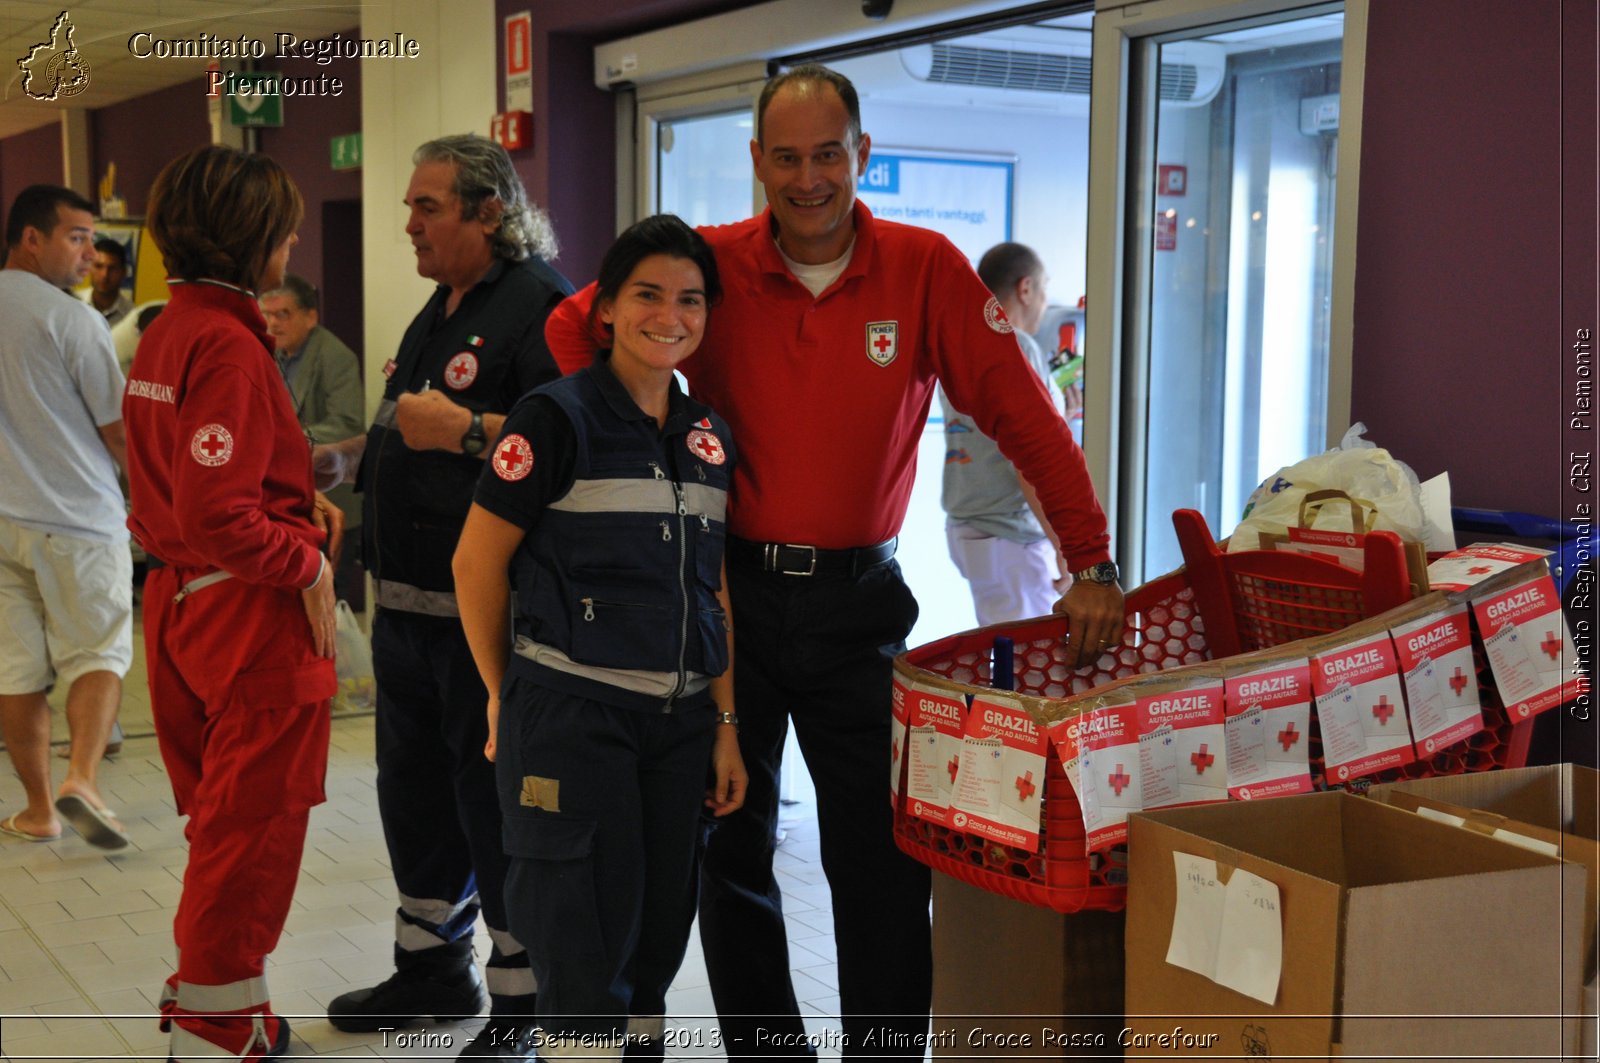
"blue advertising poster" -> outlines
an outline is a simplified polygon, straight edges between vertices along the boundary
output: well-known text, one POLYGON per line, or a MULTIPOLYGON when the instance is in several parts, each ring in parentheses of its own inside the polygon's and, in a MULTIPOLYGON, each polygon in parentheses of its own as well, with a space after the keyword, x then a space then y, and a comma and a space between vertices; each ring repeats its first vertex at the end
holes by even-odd
POLYGON ((946 236, 974 263, 990 246, 1011 239, 1014 161, 889 149, 872 151, 867 167, 858 180, 858 196, 879 218, 932 229, 946 236))

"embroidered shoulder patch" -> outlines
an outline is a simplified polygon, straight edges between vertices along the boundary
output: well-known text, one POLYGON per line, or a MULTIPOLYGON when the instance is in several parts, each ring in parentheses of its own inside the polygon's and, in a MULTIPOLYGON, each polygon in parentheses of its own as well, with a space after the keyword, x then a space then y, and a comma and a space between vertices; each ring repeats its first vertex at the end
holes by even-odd
POLYGON ((191 456, 203 466, 214 467, 226 464, 230 459, 234 449, 234 440, 228 429, 221 425, 213 423, 202 427, 195 434, 191 443, 191 456))
POLYGON ((993 331, 1003 334, 1009 334, 1014 332, 1014 327, 1009 321, 997 298, 990 296, 984 308, 984 315, 986 323, 993 331))
POLYGON ((531 472, 534 464, 534 454, 526 438, 518 434, 511 434, 500 439, 491 458, 495 472, 503 481, 514 482, 523 479, 531 472))

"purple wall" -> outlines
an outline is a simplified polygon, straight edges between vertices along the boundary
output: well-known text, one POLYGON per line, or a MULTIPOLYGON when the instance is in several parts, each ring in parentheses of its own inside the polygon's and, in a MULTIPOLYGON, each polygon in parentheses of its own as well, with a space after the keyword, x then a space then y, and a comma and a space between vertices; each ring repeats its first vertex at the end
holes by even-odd
MULTIPOLYGON (((63 177, 60 125, 54 121, 44 126, 0 140, 0 212, 8 212, 12 201, 26 187, 38 183, 61 184, 63 177)), ((74 189, 81 194, 90 195, 93 189, 74 189)))
MULTIPOLYGON (((1561 7, 1510 0, 1373 0, 1369 13, 1354 318, 1353 417, 1368 423, 1370 438, 1409 462, 1423 478, 1449 470, 1456 504, 1554 514, 1560 512, 1563 452, 1559 401, 1565 346, 1561 329, 1562 169, 1561 7)), ((1593 106, 1567 110, 1566 135, 1587 134, 1590 180, 1565 190, 1589 201, 1588 239, 1593 239, 1593 106)), ((1590 100, 1594 74, 1591 24, 1588 63, 1590 100)))
MULTIPOLYGON (((360 272, 363 265, 359 238, 354 247, 326 248, 323 241, 324 203, 359 201, 361 193, 361 170, 336 171, 331 168, 330 138, 361 130, 361 63, 356 60, 336 60, 323 67, 304 59, 275 61, 271 65, 287 78, 339 77, 345 86, 341 96, 287 97, 284 101, 284 127, 258 131, 258 149, 283 165, 296 181, 305 200, 305 218, 299 231, 300 242, 291 254, 290 270, 324 288, 326 268, 360 272)), ((344 32, 346 37, 360 36, 355 29, 344 32)))
POLYGON ((179 154, 210 142, 211 134, 203 79, 197 79, 90 112, 92 178, 97 184, 111 161, 117 165, 116 188, 127 202, 128 215, 139 218, 145 213, 149 188, 162 167, 179 154))

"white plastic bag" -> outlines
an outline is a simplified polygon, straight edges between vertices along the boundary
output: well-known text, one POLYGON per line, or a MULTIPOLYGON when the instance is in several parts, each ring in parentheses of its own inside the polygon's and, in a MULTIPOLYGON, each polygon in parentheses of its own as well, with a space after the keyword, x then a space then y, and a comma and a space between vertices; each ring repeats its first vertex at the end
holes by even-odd
POLYGON ((348 602, 341 599, 336 604, 336 672, 339 686, 332 705, 335 712, 352 713, 372 711, 375 706, 375 680, 369 638, 361 629, 348 602))
MULTIPOLYGON (((1348 430, 1338 447, 1282 469, 1262 483, 1248 499, 1242 520, 1229 539, 1228 552, 1260 549, 1260 533, 1284 534, 1287 528, 1298 524, 1301 504, 1307 494, 1319 490, 1339 490, 1369 506, 1378 514, 1371 530, 1392 531, 1407 541, 1424 541, 1431 526, 1423 510, 1420 487, 1415 473, 1385 450, 1361 438, 1367 427, 1359 421, 1348 430)), ((1310 527, 1329 530, 1351 531, 1348 507, 1324 506, 1318 511, 1310 527)))

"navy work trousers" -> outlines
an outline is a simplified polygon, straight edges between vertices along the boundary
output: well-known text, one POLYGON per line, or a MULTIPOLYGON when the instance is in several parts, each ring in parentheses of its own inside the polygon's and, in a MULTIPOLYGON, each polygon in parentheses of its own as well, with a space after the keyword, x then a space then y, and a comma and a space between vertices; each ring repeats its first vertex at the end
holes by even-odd
POLYGON ((895 848, 887 790, 889 773, 892 664, 918 614, 915 600, 892 559, 853 576, 822 578, 769 573, 730 560, 727 568, 733 612, 735 699, 741 722, 740 745, 750 780, 746 802, 711 834, 703 864, 699 925, 713 994, 731 1060, 792 1053, 806 1041, 792 984, 780 889, 774 877, 780 758, 791 718, 816 789, 823 868, 831 888, 845 1057, 894 1056, 921 1059, 922 1051, 891 1047, 926 1033, 931 996, 930 872, 895 848))
POLYGON ((479 904, 490 929, 508 930, 503 886, 507 865, 501 845, 500 815, 492 764, 485 758, 487 696, 459 620, 379 608, 373 622, 372 643, 377 693, 376 731, 377 787, 381 820, 402 905, 401 920, 450 942, 471 935, 479 904))
POLYGON ((513 676, 504 692, 498 730, 496 767, 510 872, 506 885, 513 934, 526 947, 539 988, 538 1011, 546 1036, 619 1040, 626 1032, 644 1033, 659 1040, 666 993, 681 964, 691 930, 696 900, 696 843, 710 765, 715 713, 708 703, 667 714, 617 707, 548 689, 524 677, 513 676))

